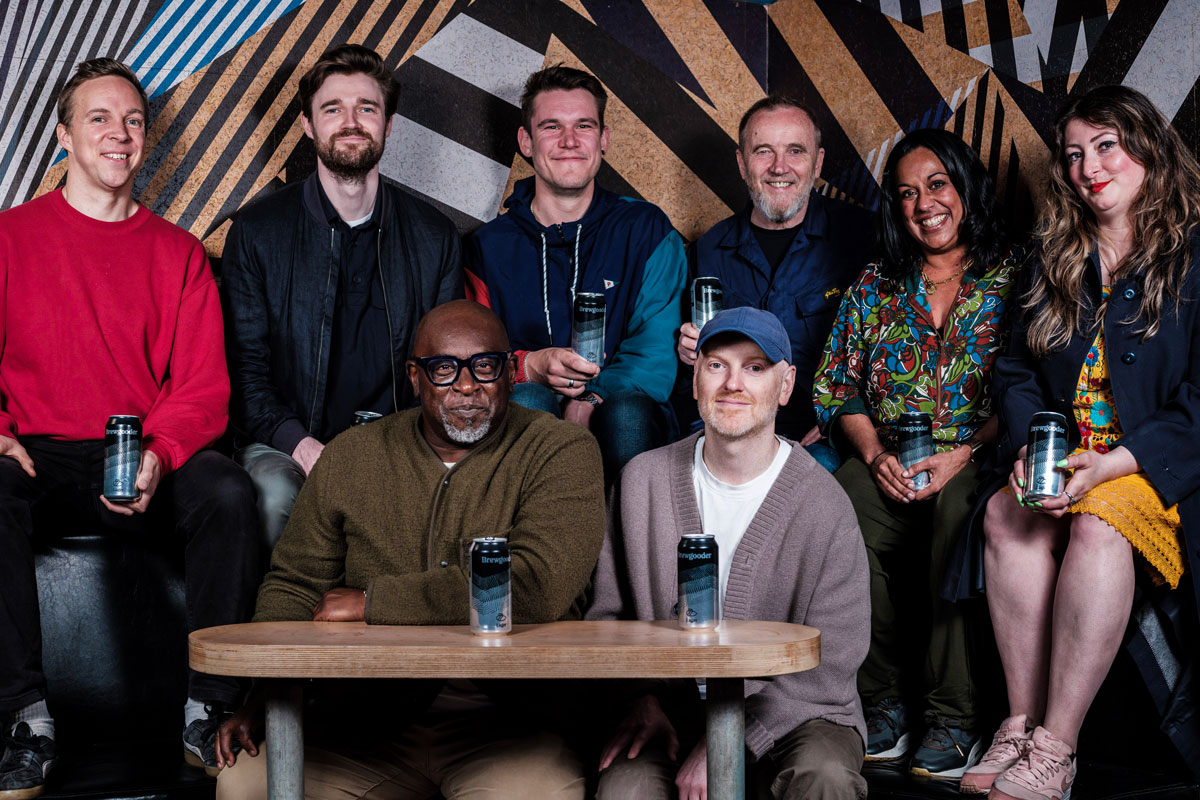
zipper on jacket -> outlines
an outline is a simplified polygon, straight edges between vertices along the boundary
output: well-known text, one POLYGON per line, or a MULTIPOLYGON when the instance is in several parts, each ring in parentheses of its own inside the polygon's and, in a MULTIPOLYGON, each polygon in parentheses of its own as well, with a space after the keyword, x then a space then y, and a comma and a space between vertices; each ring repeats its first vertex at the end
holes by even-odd
POLYGON ((383 297, 385 314, 388 330, 388 338, 389 362, 392 378, 393 410, 398 412, 397 380, 395 360, 395 355, 392 344, 394 335, 387 288, 382 263, 381 247, 382 229, 378 229, 376 237, 376 245, 377 267, 383 297))
MULTIPOLYGON (((487 444, 492 437, 499 435, 499 430, 493 430, 444 473, 439 481, 432 503, 427 534, 427 571, 435 569, 437 560, 434 555, 434 551, 439 511, 439 507, 442 490, 448 486, 451 477, 458 467, 487 444)), ((456 555, 459 568, 465 568, 462 559, 463 554, 460 546, 456 555)))
MULTIPOLYGON (((316 430, 316 421, 317 399, 320 382, 321 361, 323 353, 323 343, 326 315, 323 307, 318 338, 318 351, 314 376, 313 397, 308 428, 310 435, 316 430)), ((335 229, 330 227, 330 240, 329 261, 325 297, 326 302, 328 302, 330 286, 333 271, 335 238, 336 234, 335 229)))

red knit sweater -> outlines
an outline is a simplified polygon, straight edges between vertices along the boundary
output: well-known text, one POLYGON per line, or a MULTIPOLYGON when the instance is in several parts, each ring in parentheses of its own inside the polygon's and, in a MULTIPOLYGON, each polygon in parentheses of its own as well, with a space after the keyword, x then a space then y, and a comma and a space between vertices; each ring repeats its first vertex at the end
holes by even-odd
POLYGON ((109 414, 135 414, 142 418, 145 446, 159 457, 165 475, 222 434, 228 421, 229 386, 218 292, 200 240, 142 207, 129 219, 121 222, 100 222, 73 209, 58 190, 0 214, 0 433, 11 436, 44 435, 71 441, 102 439, 109 414))

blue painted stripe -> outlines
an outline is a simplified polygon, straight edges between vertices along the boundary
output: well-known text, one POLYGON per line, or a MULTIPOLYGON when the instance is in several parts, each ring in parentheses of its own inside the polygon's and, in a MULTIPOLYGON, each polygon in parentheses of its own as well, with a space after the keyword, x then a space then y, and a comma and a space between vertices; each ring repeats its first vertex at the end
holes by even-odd
POLYGON ((301 5, 305 0, 258 0, 237 11, 238 0, 223 0, 202 31, 196 32, 196 27, 213 5, 209 0, 169 0, 159 10, 146 31, 158 28, 157 32, 136 42, 132 50, 131 66, 147 86, 153 84, 152 97, 163 94, 183 79, 301 5), (166 66, 183 46, 188 49, 168 71, 166 66), (215 32, 224 22, 228 23, 221 35, 215 37, 215 32), (160 50, 162 55, 151 59, 160 50))

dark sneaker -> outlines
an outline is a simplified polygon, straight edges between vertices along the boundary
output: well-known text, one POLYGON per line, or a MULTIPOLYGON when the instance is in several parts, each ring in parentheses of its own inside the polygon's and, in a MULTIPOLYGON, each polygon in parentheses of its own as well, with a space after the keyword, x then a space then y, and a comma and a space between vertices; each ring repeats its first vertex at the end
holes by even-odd
POLYGON ((960 727, 956 720, 944 718, 939 715, 930 713, 927 717, 928 728, 910 763, 910 772, 917 777, 940 779, 957 779, 980 760, 983 748, 982 738, 975 729, 960 727))
POLYGON ((56 752, 53 740, 49 737, 33 734, 28 724, 22 721, 16 724, 12 732, 0 736, 5 748, 0 763, 0 800, 29 800, 42 794, 46 777, 55 763, 56 752))
POLYGON ((910 736, 908 728, 907 713, 902 702, 897 698, 887 698, 865 712, 868 736, 865 758, 867 762, 886 762, 899 760, 908 754, 910 743, 910 736))
MULTIPOLYGON (((219 728, 232 714, 219 705, 205 705, 205 717, 195 720, 186 727, 183 733, 184 758, 187 763, 193 766, 203 768, 206 774, 215 778, 219 772, 216 757, 216 741, 219 728)), ((235 743, 233 749, 235 754, 240 751, 240 746, 235 743)))

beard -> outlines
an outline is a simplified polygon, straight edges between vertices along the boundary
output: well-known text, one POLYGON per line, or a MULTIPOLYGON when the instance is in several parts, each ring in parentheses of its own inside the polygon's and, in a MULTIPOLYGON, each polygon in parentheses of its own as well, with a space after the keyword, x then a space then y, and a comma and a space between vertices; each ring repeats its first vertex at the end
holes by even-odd
POLYGON ((787 206, 778 205, 772 206, 766 191, 758 184, 748 187, 753 206, 766 218, 776 224, 784 224, 796 217, 805 208, 812 186, 811 182, 808 186, 802 188, 787 206))
POLYGON ((315 140, 315 148, 319 159, 334 176, 342 181, 362 183, 382 158, 384 146, 364 130, 359 128, 342 131, 327 140, 315 140), (349 149, 338 149, 336 145, 337 139, 349 136, 363 137, 367 140, 363 146, 349 149))
POLYGON ((722 394, 699 401, 698 407, 701 418, 705 424, 706 434, 713 433, 727 440, 735 441, 749 437, 768 427, 773 430, 775 415, 774 409, 745 395, 735 394, 722 394), (716 403, 724 399, 738 400, 751 403, 748 414, 740 414, 732 416, 720 410, 716 403))
POLYGON ((447 438, 458 444, 474 444, 481 440, 489 433, 492 419, 488 417, 466 425, 460 428, 454 424, 448 411, 444 408, 441 414, 442 422, 447 438))

